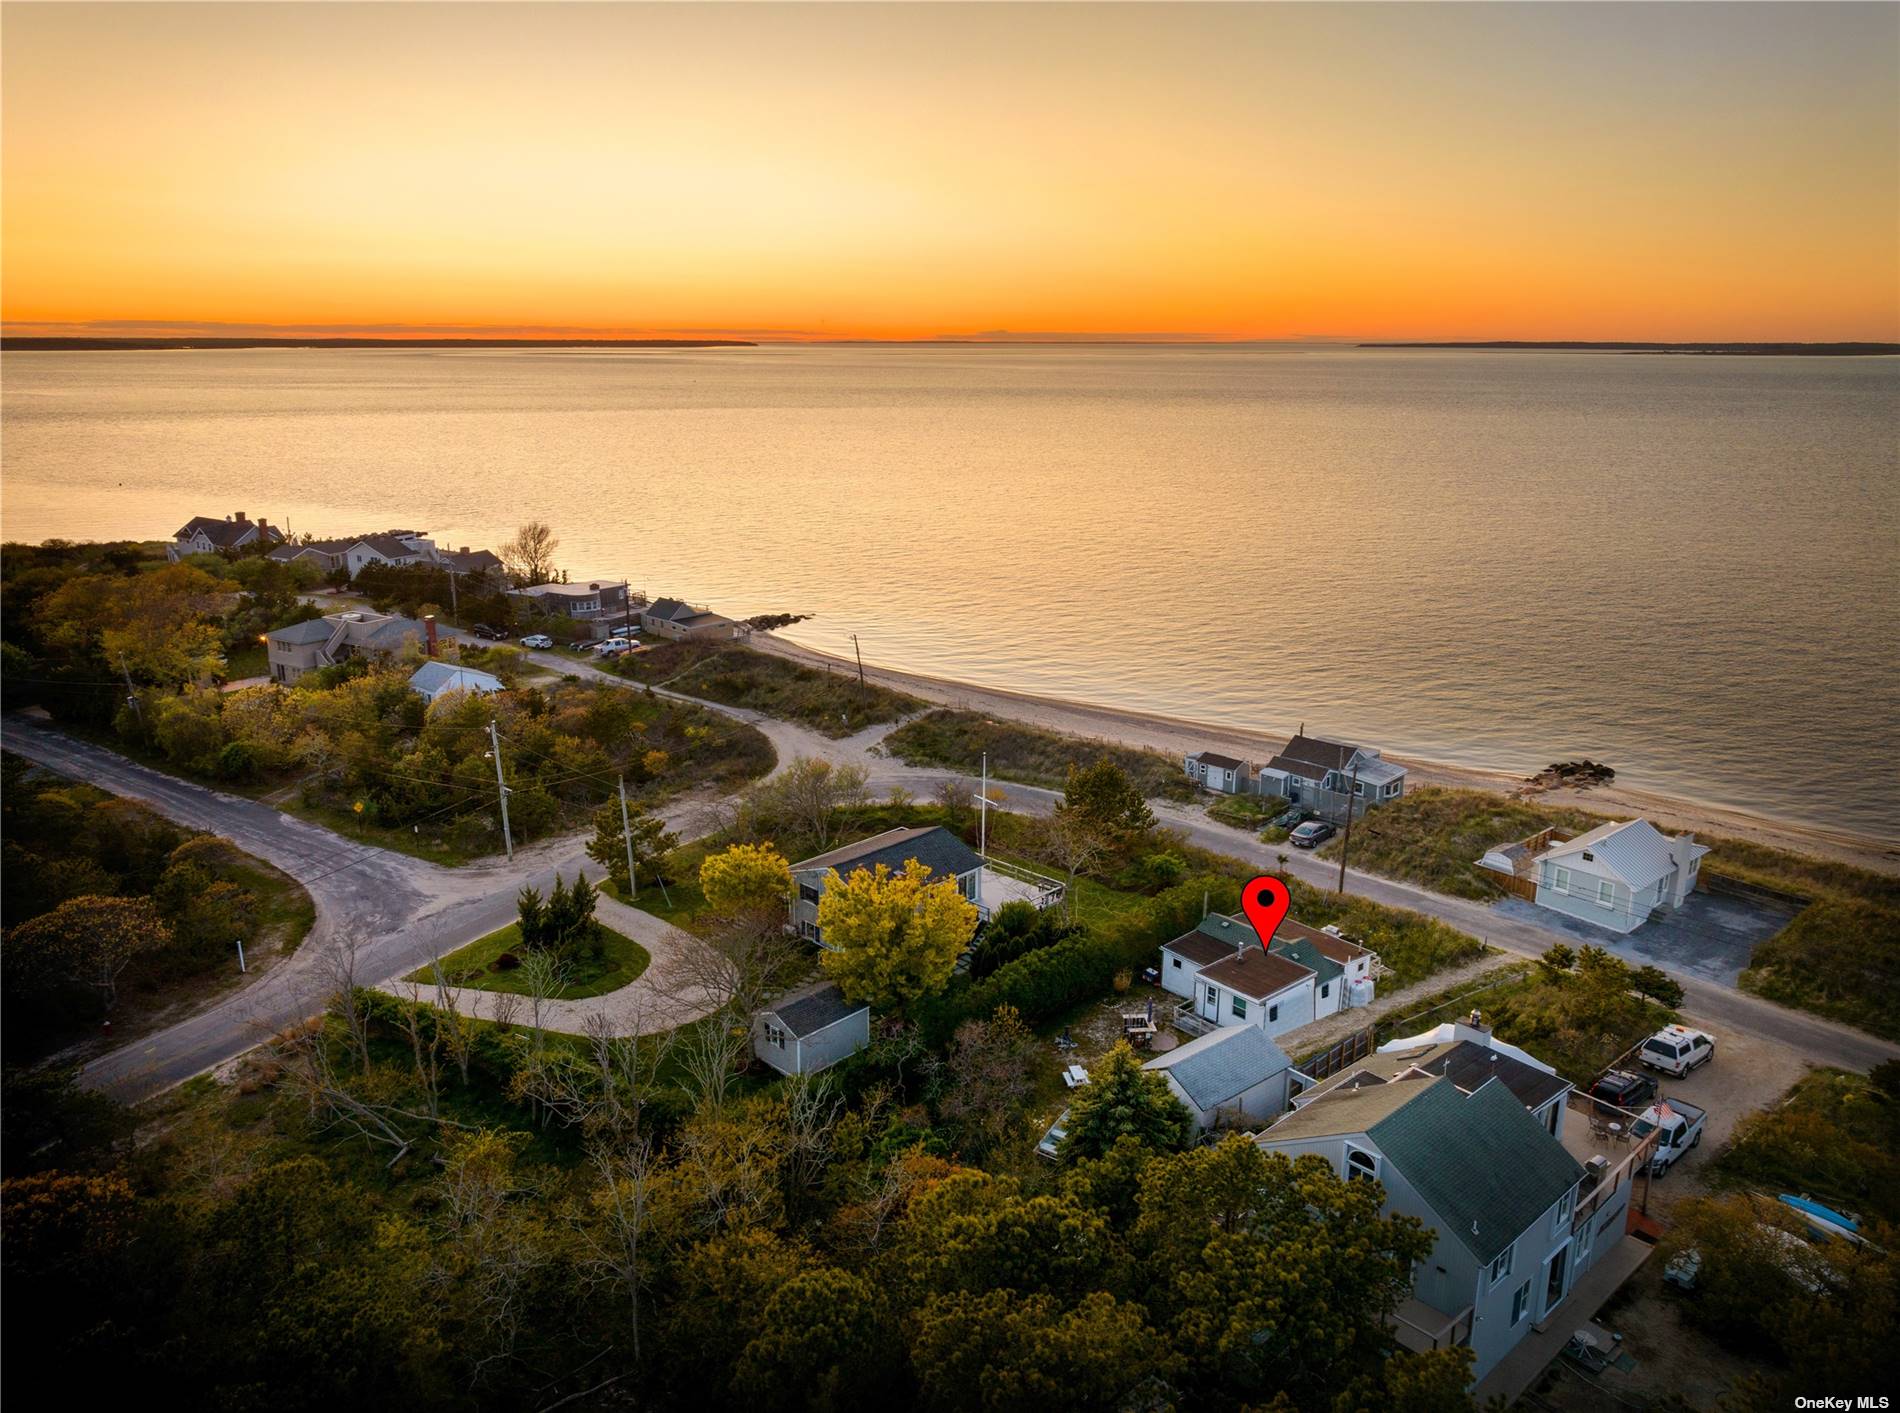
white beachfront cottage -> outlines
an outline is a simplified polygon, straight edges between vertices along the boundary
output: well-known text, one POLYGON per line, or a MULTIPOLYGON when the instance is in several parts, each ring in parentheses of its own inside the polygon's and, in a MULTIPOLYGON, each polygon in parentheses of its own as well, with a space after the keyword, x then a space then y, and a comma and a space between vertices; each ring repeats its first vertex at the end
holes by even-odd
POLYGON ((1542 906, 1621 933, 1634 931, 1658 909, 1681 907, 1696 887, 1700 859, 1710 851, 1689 835, 1667 836, 1643 819, 1603 825, 1571 840, 1553 844, 1536 859, 1535 901, 1542 906))
POLYGON ((1286 918, 1275 932, 1270 951, 1263 951, 1250 923, 1226 915, 1210 914, 1194 930, 1161 946, 1161 986, 1189 1003, 1181 1013, 1190 1028, 1252 1025, 1275 1037, 1343 1009, 1368 1003, 1373 997, 1372 952, 1344 938, 1286 918))

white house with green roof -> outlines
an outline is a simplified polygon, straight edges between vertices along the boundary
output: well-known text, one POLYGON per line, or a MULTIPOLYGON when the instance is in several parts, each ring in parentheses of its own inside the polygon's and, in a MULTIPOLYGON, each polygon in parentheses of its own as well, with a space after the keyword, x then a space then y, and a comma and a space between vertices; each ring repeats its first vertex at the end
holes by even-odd
POLYGON ((1555 1316, 1581 1276, 1622 1239, 1638 1162, 1579 1157, 1533 1113, 1541 1094, 1520 1095, 1503 1076, 1487 1074, 1453 1046, 1428 1046, 1416 1051, 1374 1055, 1298 1099, 1300 1106, 1257 1136, 1262 1147, 1292 1156, 1317 1155, 1348 1180, 1377 1180, 1385 1192, 1385 1209, 1415 1216, 1436 1232, 1435 1248, 1414 1270, 1413 1297, 1399 1310, 1394 1333, 1413 1350, 1468 1344, 1474 1353, 1473 1381, 1481 1379, 1534 1327, 1555 1316))
POLYGON ((1250 922, 1226 915, 1209 914, 1190 932, 1161 946, 1161 985, 1187 1002, 1177 1020, 1189 1030, 1251 1024, 1275 1037, 1373 999, 1372 952, 1348 939, 1286 918, 1275 931, 1270 948, 1264 954, 1250 922))

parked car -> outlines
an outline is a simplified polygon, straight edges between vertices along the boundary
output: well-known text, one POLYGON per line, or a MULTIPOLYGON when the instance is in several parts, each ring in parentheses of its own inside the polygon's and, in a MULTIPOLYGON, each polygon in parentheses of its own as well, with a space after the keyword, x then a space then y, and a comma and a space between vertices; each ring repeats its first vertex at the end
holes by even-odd
POLYGON ((630 650, 632 646, 629 640, 624 637, 610 637, 596 644, 593 649, 596 655, 604 657, 616 656, 630 650))
POLYGON ((474 635, 479 638, 492 641, 504 641, 508 635, 503 631, 490 625, 478 623, 473 625, 471 630, 474 635))
POLYGON ((521 640, 522 646, 531 649, 551 649, 554 645, 552 638, 544 634, 537 633, 525 636, 521 640))
POLYGON ((1653 1133, 1660 1134, 1649 1163, 1652 1175, 1660 1177, 1680 1158, 1700 1143, 1707 1111, 1683 1100, 1672 1098, 1651 1105, 1631 1127, 1631 1138, 1640 1142, 1653 1133))
POLYGON ((1272 826, 1284 829, 1291 830, 1304 821, 1306 817, 1306 811, 1296 805, 1284 811, 1270 822, 1272 826))
POLYGON ((1640 1112, 1653 1101, 1658 1091, 1657 1083, 1653 1077, 1630 1071, 1609 1070, 1589 1090, 1589 1097, 1602 1104, 1633 1112, 1640 1112))
POLYGON ((1325 821, 1313 820, 1300 825, 1291 832, 1290 840, 1293 845, 1300 848, 1314 848, 1334 835, 1337 831, 1333 825, 1325 821))
POLYGON ((1716 1041, 1705 1032, 1673 1024, 1657 1032, 1645 1041, 1638 1052, 1639 1061, 1646 1067, 1680 1078, 1713 1058, 1716 1041))

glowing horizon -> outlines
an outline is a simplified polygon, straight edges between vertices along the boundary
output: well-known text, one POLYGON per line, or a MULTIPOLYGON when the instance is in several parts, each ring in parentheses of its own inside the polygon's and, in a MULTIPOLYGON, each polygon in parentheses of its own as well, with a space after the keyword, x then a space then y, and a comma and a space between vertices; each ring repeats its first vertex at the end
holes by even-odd
POLYGON ((1245 6, 5 5, 1 79, 0 321, 9 333, 228 336, 880 339, 1547 339, 1900 341, 1900 6, 1245 6))

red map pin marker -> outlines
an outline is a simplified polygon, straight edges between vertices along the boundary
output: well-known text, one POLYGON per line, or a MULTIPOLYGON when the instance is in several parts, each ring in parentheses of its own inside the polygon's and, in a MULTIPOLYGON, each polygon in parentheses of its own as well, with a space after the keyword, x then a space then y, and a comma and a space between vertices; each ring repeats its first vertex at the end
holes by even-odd
POLYGON ((1242 909, 1260 939, 1263 949, 1270 951, 1270 943, 1278 927, 1288 914, 1291 902, 1289 889, 1283 881, 1273 875, 1259 875, 1248 881, 1242 889, 1242 909))

